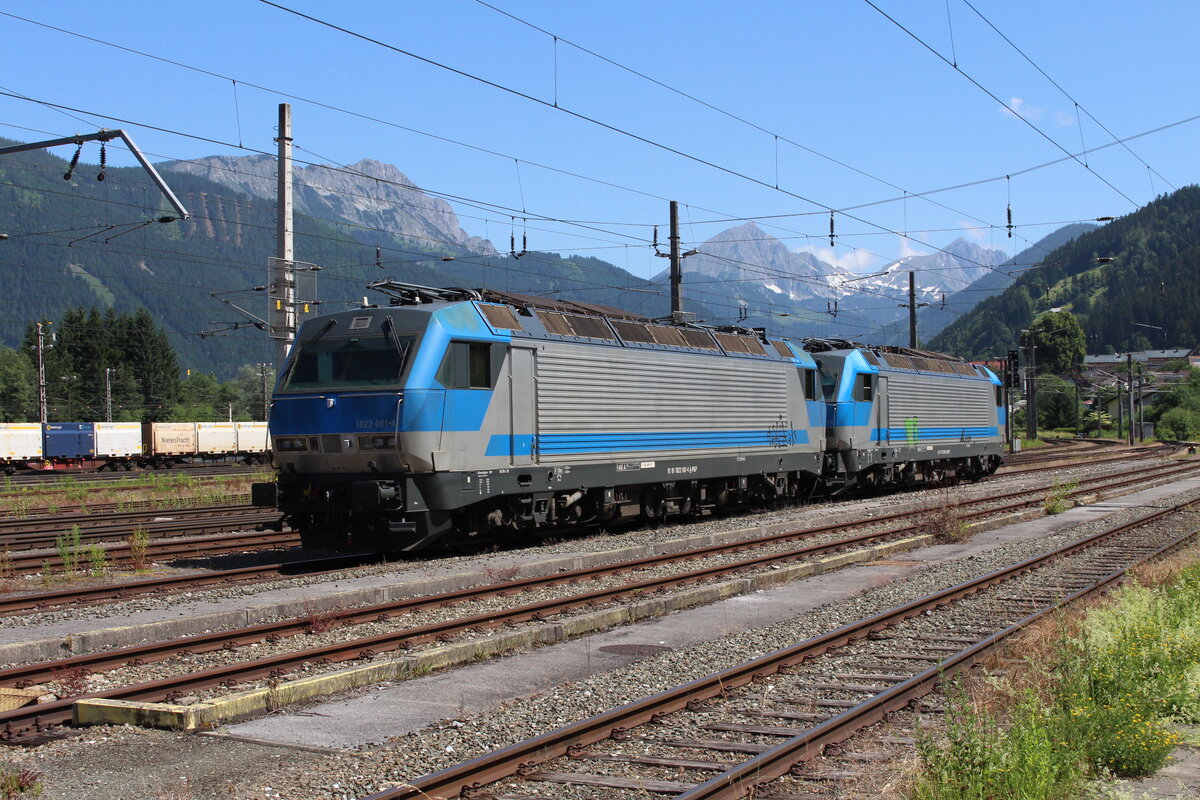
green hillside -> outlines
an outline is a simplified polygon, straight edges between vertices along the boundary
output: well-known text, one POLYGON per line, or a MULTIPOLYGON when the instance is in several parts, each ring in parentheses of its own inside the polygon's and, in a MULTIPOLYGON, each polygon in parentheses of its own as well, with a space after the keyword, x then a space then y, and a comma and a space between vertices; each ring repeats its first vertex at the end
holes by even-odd
POLYGON ((1087 335, 1089 352, 1111 352, 1169 347, 1194 347, 1200 340, 1200 206, 1200 187, 1189 186, 1155 200, 1138 211, 1084 234, 1046 254, 1036 268, 1025 271, 1004 293, 984 300, 930 342, 932 348, 974 358, 999 357, 1015 346, 1021 330, 1029 327, 1039 314, 1058 307, 1076 313, 1087 335), (1163 333, 1134 323, 1163 328, 1163 333))
MULTIPOLYGON (((188 221, 164 223, 150 221, 173 212, 140 168, 110 168, 100 183, 97 165, 80 164, 70 182, 63 179, 68 162, 41 150, 0 158, 0 232, 10 236, 0 242, 0 282, 4 312, 0 317, 0 344, 18 346, 30 320, 60 318, 67 309, 96 307, 129 314, 145 307, 167 333, 179 356, 180 366, 231 378, 242 365, 271 361, 271 349, 263 333, 252 328, 203 339, 197 333, 244 318, 209 295, 213 292, 228 297, 257 315, 266 315, 266 297, 246 290, 266 283, 267 264, 275 249, 275 207, 201 178, 173 172, 166 179, 192 216, 188 221)), ((427 285, 479 287, 572 298, 656 316, 667 312, 670 302, 662 291, 608 263, 595 258, 531 252, 518 259, 506 254, 483 256, 425 240, 415 242, 375 230, 300 216, 296 220, 295 259, 320 265, 316 290, 323 312, 342 310, 371 293, 373 303, 384 298, 365 289, 366 283, 386 277, 427 285), (376 247, 383 267, 376 266, 376 247)))

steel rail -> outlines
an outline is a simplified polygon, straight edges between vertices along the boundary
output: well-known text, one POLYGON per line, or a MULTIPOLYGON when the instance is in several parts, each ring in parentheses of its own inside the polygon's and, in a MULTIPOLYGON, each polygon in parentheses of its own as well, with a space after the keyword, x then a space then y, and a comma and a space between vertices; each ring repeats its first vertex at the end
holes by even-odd
MULTIPOLYGON (((563 727, 417 779, 405 786, 376 793, 362 800, 419 800, 430 797, 453 797, 535 768, 540 764, 653 721, 657 717, 687 708, 689 703, 707 700, 793 665, 879 631, 904 620, 955 601, 1131 529, 1143 526, 1200 502, 1193 500, 1155 511, 1137 520, 1116 525, 1064 546, 850 624, 805 641, 584 720, 563 727)), ((751 759, 754 764, 747 772, 765 777, 785 759, 777 757, 770 766, 751 759)), ((740 780, 749 787, 763 779, 750 780, 742 772, 740 780)))
MULTIPOLYGON (((292 531, 252 531, 254 527, 262 522, 275 520, 278 515, 258 513, 216 521, 206 521, 198 525, 196 520, 183 520, 153 524, 151 531, 163 535, 158 541, 151 540, 144 557, 147 562, 184 557, 197 557, 224 554, 252 549, 299 546, 299 535, 292 531), (249 531, 244 533, 188 537, 184 539, 185 534, 196 533, 198 529, 209 531, 249 531)), ((43 572, 48 564, 52 571, 66 569, 61 554, 57 552, 22 552, 8 555, 7 568, 12 574, 37 574, 43 572)), ((106 565, 130 565, 134 562, 131 544, 112 544, 103 548, 106 565)), ((79 564, 86 567, 89 556, 87 550, 78 554, 79 564)))
POLYGON ((310 576, 342 571, 349 568, 379 561, 375 554, 275 563, 195 574, 175 575, 93 586, 85 586, 31 594, 0 597, 0 615, 28 611, 39 611, 66 606, 76 606, 110 600, 124 600, 143 595, 198 589, 207 586, 228 585, 286 578, 293 575, 310 576), (325 566, 330 562, 339 562, 343 565, 338 567, 325 566))
MULTIPOLYGON (((87 602, 105 599, 125 599, 144 594, 186 589, 204 585, 278 579, 282 572, 317 562, 295 562, 291 565, 271 564, 196 575, 176 576, 0 598, 0 614, 62 606, 78 601, 87 602)), ((666 553, 622 563, 625 570, 643 568, 670 561, 703 557, 867 525, 876 525, 921 515, 925 510, 896 512, 865 519, 781 532, 738 542, 711 545, 680 553, 666 553)), ((986 504, 1035 494, 1034 499, 961 515, 964 520, 986 518, 1040 503, 1049 487, 1030 490, 1022 490, 980 499, 972 503, 986 504)), ((537 577, 497 584, 496 593, 515 591, 591 576, 592 570, 582 569, 567 573, 558 573, 549 579, 537 577)), ((880 532, 854 537, 818 549, 804 548, 776 558, 785 559, 916 531, 919 525, 911 525, 880 532)), ((1141 481, 1136 478, 1075 491, 1072 496, 1084 496, 1141 481)), ((1097 483, 1127 475, 1142 476, 1163 468, 1156 468, 1086 479, 1085 484, 1097 483)), ((1187 471, 1185 467, 1173 467, 1150 478, 1166 477, 1187 471)), ((466 593, 473 590, 464 590, 461 599, 469 599, 466 593)), ((335 567, 327 571, 339 571, 346 567, 335 567)), ((281 546, 294 540, 286 539, 281 546)), ((366 556, 346 556, 352 559, 366 556)), ((748 562, 743 568, 755 565, 748 562)))
MULTIPOLYGON (((940 683, 988 655, 1005 640, 1060 608, 1101 591, 1124 578, 1129 569, 1170 552, 1193 540, 1200 532, 1191 531, 1125 567, 1114 571, 1092 584, 1049 604, 995 633, 937 663, 923 672, 878 694, 861 704, 843 712, 793 738, 779 744, 714 777, 690 790, 677 795, 676 800, 738 800, 750 794, 763 783, 793 771, 797 764, 821 756, 827 746, 837 744, 933 690, 940 683)), ((1139 527, 1146 523, 1140 521, 1124 528, 1139 527)))
POLYGON ((19 547, 30 549, 40 546, 54 546, 56 537, 74 526, 80 527, 82 540, 95 540, 128 535, 137 527, 148 528, 159 522, 174 521, 190 517, 211 518, 236 515, 263 514, 262 509, 249 504, 225 505, 189 506, 170 509, 153 509, 95 514, 85 513, 36 518, 0 519, 0 546, 19 547))
MULTIPOLYGON (((28 520, 32 522, 41 522, 48 519, 64 517, 68 515, 81 514, 97 517, 113 516, 121 514, 156 511, 177 511, 203 507, 198 504, 179 506, 169 509, 162 508, 154 504, 164 501, 161 499, 149 499, 114 502, 71 504, 58 504, 53 512, 47 507, 30 508, 27 512, 17 515, 10 514, 4 515, 0 514, 0 524, 6 524, 15 520, 28 520)), ((239 502, 227 505, 247 505, 248 493, 230 493, 230 498, 239 502)), ((113 491, 111 488, 102 491, 113 491)))
MULTIPOLYGON (((821 554, 917 530, 917 524, 854 536, 839 541, 807 545, 780 553, 770 553, 686 573, 639 581, 616 587, 408 629, 350 643, 347 651, 405 648, 414 644, 447 637, 468 628, 483 629, 535 620, 578 607, 614 601, 631 594, 666 591, 671 588, 807 556, 821 554)), ((324 624, 350 625, 383 620, 419 611, 592 579, 667 564, 730 553, 797 536, 804 536, 924 514, 917 510, 859 522, 837 523, 812 529, 771 535, 760 539, 721 544, 675 553, 667 553, 600 566, 422 596, 401 599, 322 615, 324 624)), ((311 617, 305 616, 237 629, 190 636, 0 670, 0 686, 24 686, 53 678, 56 673, 82 669, 96 671, 130 663, 162 660, 186 651, 192 653, 208 652, 305 633, 312 625, 311 617)), ((302 653, 302 660, 333 657, 334 653, 313 651, 311 658, 302 653)))
MULTIPOLYGON (((550 615, 623 598, 630 594, 658 591, 771 562, 844 546, 845 541, 802 547, 787 553, 764 556, 678 575, 665 576, 513 608, 441 622, 220 667, 143 684, 127 686, 0 713, 1 740, 11 740, 70 720, 73 702, 79 699, 168 700, 174 695, 278 675, 303 662, 334 663, 368 657, 387 650, 403 650, 418 642, 441 638, 468 629, 483 629, 543 619, 550 615)), ((161 659, 183 651, 201 652, 235 647, 274 636, 298 633, 311 623, 307 618, 272 624, 71 658, 0 672, 0 683, 32 683, 64 674, 130 662, 161 659)), ((413 598, 348 611, 330 618, 362 621, 385 618, 421 608, 504 594, 550 583, 569 583, 600 574, 620 572, 673 560, 690 560, 698 556, 693 550, 518 581, 424 597, 413 598)), ((702 550, 741 549, 748 545, 744 541, 702 550)), ((854 541, 891 535, 894 531, 854 537, 854 541)), ((832 529, 854 523, 825 526, 832 529)))
POLYGON ((99 484, 130 479, 135 475, 154 475, 185 474, 191 477, 200 477, 249 474, 268 468, 267 465, 247 465, 236 461, 226 464, 209 464, 179 465, 179 469, 160 470, 144 469, 132 471, 105 473, 97 471, 57 471, 22 473, 11 476, 0 477, 0 483, 6 481, 6 485, 14 487, 29 486, 38 486, 55 483, 64 478, 80 479, 73 488, 86 487, 90 484, 99 484))

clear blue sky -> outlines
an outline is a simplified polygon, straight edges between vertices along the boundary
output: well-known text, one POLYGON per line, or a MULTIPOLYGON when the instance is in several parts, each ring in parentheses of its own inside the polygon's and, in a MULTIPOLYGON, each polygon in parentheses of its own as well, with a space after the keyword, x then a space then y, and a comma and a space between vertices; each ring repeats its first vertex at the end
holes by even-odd
MULTIPOLYGON (((699 243, 731 224, 721 219, 793 214, 762 223, 790 245, 829 259, 828 211, 1015 173, 1065 155, 1114 141, 1085 111, 1122 138, 1200 114, 1195 48, 1200 2, 971 1, 978 10, 1080 104, 1081 111, 961 0, 874 0, 880 8, 961 69, 961 73, 862 0, 776 0, 750 3, 491 0, 494 6, 548 31, 544 34, 473 0, 367 0, 340 4, 301 0, 281 4, 541 100, 535 102, 252 0, 189 2, 0 2, 0 11, 226 76, 215 78, 7 16, 0 16, 0 90, 84 110, 78 119, 36 103, 0 96, 0 135, 29 141, 109 127, 124 127, 154 160, 272 151, 278 102, 291 99, 298 159, 346 164, 368 157, 395 164, 422 188, 492 206, 487 211, 451 200, 467 230, 507 249, 511 214, 594 221, 592 228, 530 220, 529 248, 596 255, 643 275, 662 269, 645 244, 654 223, 667 225, 667 198, 683 203, 684 239, 699 243), (759 131, 572 47, 577 44, 759 126, 759 131), (681 156, 552 108, 558 106, 695 157, 681 156), (1041 135, 964 77, 972 78, 1045 133, 1041 135), (403 126, 502 154, 492 155, 395 127, 403 126), (787 139, 863 172, 856 172, 789 143, 787 139), (309 101, 375 117, 368 121, 309 101)), ((1157 194, 1198 180, 1200 120, 1108 149, 1026 174, 918 199, 886 203, 837 214, 836 260, 864 272, 906 252, 928 252, 961 236, 1013 253, 1065 222, 1128 213, 1157 194), (1009 240, 1004 227, 1010 197, 1017 236, 1009 240)))

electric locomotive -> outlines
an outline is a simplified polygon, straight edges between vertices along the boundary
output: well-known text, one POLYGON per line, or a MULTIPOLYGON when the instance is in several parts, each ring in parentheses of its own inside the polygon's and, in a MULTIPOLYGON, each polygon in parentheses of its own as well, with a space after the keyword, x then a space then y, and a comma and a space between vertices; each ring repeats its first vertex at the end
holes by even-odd
POLYGON ((805 349, 755 330, 669 325, 597 306, 485 291, 440 289, 382 280, 370 286, 393 295, 393 302, 306 320, 274 391, 269 424, 279 471, 277 482, 253 486, 254 504, 279 508, 306 546, 340 549, 416 550, 458 538, 576 524, 602 524, 633 516, 653 521, 745 504, 803 499, 821 488, 826 445, 826 407, 814 358, 805 349))
POLYGON ((1001 463, 1006 411, 1001 380, 988 369, 944 354, 891 346, 871 347, 843 340, 806 339, 805 347, 816 356, 828 411, 826 480, 840 489, 920 483, 938 484, 949 478, 975 480, 994 473, 1001 463))

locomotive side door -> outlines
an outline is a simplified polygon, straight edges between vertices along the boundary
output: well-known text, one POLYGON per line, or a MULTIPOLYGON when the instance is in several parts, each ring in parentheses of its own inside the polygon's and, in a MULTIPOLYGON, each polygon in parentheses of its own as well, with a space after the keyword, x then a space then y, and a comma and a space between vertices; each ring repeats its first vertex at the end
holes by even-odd
POLYGON ((876 392, 876 410, 877 416, 876 423, 878 444, 890 444, 889 405, 888 378, 880 373, 877 377, 876 392))
POLYGON ((513 343, 510 349, 510 368, 509 373, 511 421, 511 444, 512 462, 514 466, 529 465, 533 463, 534 442, 536 429, 535 410, 534 365, 534 349, 513 343))

